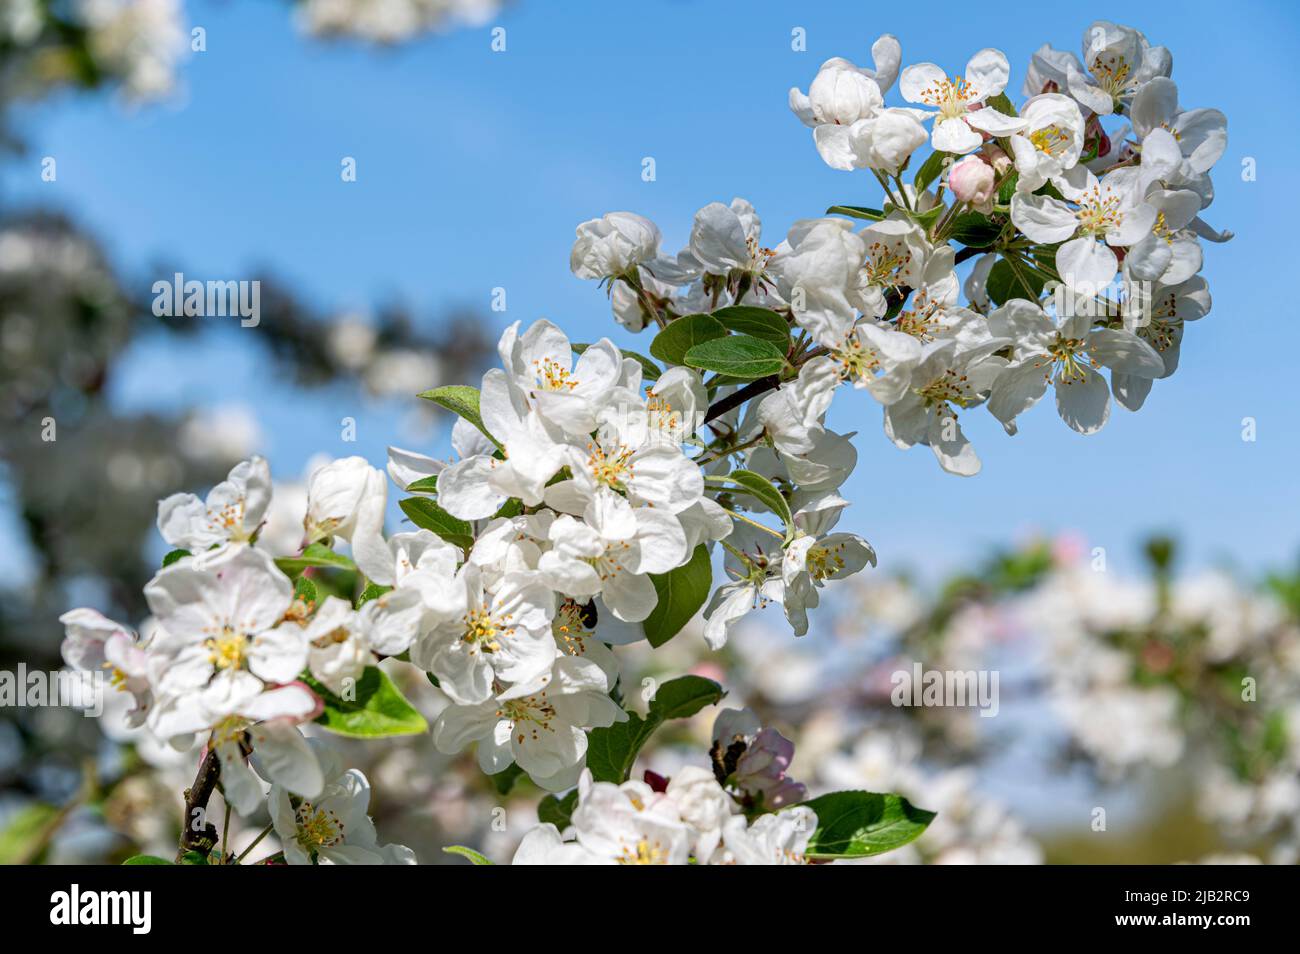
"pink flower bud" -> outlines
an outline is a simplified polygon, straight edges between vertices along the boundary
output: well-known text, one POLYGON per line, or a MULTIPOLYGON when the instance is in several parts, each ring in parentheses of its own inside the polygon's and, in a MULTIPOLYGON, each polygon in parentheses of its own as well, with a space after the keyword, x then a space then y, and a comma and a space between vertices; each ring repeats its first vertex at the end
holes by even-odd
POLYGON ((993 168, 977 156, 968 156, 951 165, 948 178, 949 187, 958 200, 966 202, 975 210, 985 213, 992 211, 995 197, 995 174, 993 168))

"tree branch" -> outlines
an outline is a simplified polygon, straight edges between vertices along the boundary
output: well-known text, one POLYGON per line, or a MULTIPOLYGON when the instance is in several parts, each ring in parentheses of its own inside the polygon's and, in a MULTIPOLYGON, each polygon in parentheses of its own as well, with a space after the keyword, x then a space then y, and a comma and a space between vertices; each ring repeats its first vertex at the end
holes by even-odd
POLYGON ((207 753, 200 765, 192 786, 185 791, 185 812, 176 860, 178 864, 188 852, 196 852, 206 858, 216 845, 217 833, 216 826, 207 821, 206 815, 208 803, 220 777, 220 763, 215 746, 209 746, 207 753), (203 822, 203 827, 197 831, 194 827, 195 810, 202 811, 199 817, 203 822))

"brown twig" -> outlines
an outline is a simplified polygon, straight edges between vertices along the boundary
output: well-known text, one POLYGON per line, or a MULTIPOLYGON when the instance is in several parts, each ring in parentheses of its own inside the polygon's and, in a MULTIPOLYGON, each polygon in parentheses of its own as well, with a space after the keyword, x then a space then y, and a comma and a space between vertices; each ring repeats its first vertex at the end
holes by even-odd
POLYGON ((215 825, 207 821, 206 815, 208 803, 220 777, 220 763, 215 747, 210 747, 200 765, 193 783, 184 793, 185 813, 176 859, 178 864, 188 852, 196 852, 206 858, 215 847, 218 834, 215 825), (202 828, 195 830, 195 810, 202 812, 198 817, 203 823, 202 828))

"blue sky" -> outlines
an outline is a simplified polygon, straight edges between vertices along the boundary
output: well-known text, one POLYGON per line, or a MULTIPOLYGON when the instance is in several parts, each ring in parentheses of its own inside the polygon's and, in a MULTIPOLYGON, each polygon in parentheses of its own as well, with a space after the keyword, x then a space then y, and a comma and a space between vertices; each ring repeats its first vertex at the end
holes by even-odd
MULTIPOLYGON (((1217 199, 1205 217, 1238 237, 1205 253, 1215 310, 1187 333, 1180 370, 1134 415, 1117 408, 1102 433, 1084 439, 1061 425, 1048 401, 1025 417, 1014 439, 982 410, 966 426, 984 461, 984 473, 967 481, 942 473, 927 449, 899 452, 882 436, 878 406, 849 394, 837 401, 832 425, 859 430, 860 470, 847 488, 854 505, 844 520, 874 542, 884 568, 914 567, 927 575, 960 566, 992 544, 1035 528, 1078 531, 1123 567, 1147 530, 1175 530, 1192 566, 1228 560, 1251 570, 1291 562, 1300 548, 1299 426, 1292 408, 1297 324, 1283 280, 1297 269, 1281 229, 1293 216, 1298 126, 1281 113, 1293 92, 1300 14, 1290 5, 1193 3, 1005 4, 987 6, 833 3, 797 8, 771 3, 517 3, 494 22, 506 28, 507 51, 491 52, 489 24, 387 51, 301 38, 280 3, 188 3, 191 21, 206 27, 208 48, 184 64, 185 94, 174 103, 131 112, 108 96, 57 99, 17 115, 31 153, 0 171, 5 197, 64 207, 100 235, 143 292, 156 278, 151 262, 179 262, 191 278, 235 279, 267 264, 323 309, 344 309, 395 298, 429 313, 457 301, 479 306, 497 323, 549 317, 582 341, 607 333, 627 348, 649 347, 613 324, 602 292, 570 275, 567 262, 575 224, 610 210, 632 209, 657 221, 671 250, 684 244, 694 210, 711 201, 748 197, 764 219, 767 244, 776 245, 791 223, 836 203, 877 204, 871 176, 827 169, 785 102, 790 85, 806 88, 822 60, 839 54, 866 65, 871 41, 882 31, 900 36, 905 63, 931 59, 956 73, 979 46, 998 45, 1011 58, 1015 99, 1031 52, 1042 42, 1073 50, 1091 18, 1130 23, 1172 50, 1183 106, 1217 106, 1229 115, 1230 146, 1215 172, 1217 199), (508 290, 505 315, 485 311, 496 286, 508 290), (57 157, 58 182, 40 182, 39 160, 57 157), (357 158, 358 182, 339 181, 343 156, 357 158), (806 29, 808 51, 791 51, 792 28, 806 29), (1244 417, 1257 420, 1257 441, 1240 439, 1244 417), (641 181, 641 161, 656 160, 657 181, 641 181), (1245 157, 1256 160, 1257 180, 1240 178, 1245 157)), ((293 478, 312 452, 361 453, 380 464, 385 444, 399 440, 399 406, 366 406, 339 390, 303 395, 270 381, 252 330, 233 329, 190 345, 146 341, 134 351, 114 398, 123 406, 174 409, 236 399, 249 403, 261 419, 274 472, 293 478), (340 442, 338 420, 358 417, 358 443, 340 442)))

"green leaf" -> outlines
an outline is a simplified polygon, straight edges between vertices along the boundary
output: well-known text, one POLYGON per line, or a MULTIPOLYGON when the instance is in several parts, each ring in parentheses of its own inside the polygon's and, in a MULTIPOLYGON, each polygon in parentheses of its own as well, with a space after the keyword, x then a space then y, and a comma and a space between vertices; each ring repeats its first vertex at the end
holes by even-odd
POLYGON ((311 578, 304 576, 300 576, 295 580, 294 591, 294 599, 300 599, 310 606, 314 606, 319 600, 319 594, 314 582, 311 578))
POLYGON ((43 803, 33 803, 15 812, 4 829, 0 831, 0 864, 6 865, 32 862, 42 851, 42 846, 50 835, 51 827, 57 825, 60 813, 56 807, 43 803))
POLYGON ((500 448, 500 444, 487 429, 483 422, 480 411, 480 394, 478 389, 468 385, 446 385, 420 393, 419 397, 429 400, 453 412, 470 422, 495 444, 500 448))
POLYGON ((790 325, 786 318, 769 309, 751 306, 728 306, 713 312, 712 316, 731 331, 770 341, 785 351, 788 347, 790 336, 790 325))
POLYGON ((517 763, 513 763, 503 771, 488 776, 498 794, 504 796, 509 794, 517 781, 524 773, 517 763))
POLYGON ((806 853, 810 858, 858 858, 882 853, 906 845, 921 835, 935 817, 935 813, 917 808, 900 796, 893 794, 880 794, 863 791, 843 791, 827 794, 803 803, 817 814, 818 825, 809 842, 806 853))
POLYGON ((537 808, 539 822, 553 824, 562 831, 570 824, 572 812, 576 808, 578 793, 576 789, 561 798, 555 795, 548 795, 541 800, 537 808))
POLYGON ((1003 226, 1001 222, 996 222, 977 212, 967 212, 959 215, 954 219, 949 237, 964 246, 980 249, 993 246, 1001 234, 1003 226))
POLYGON ((690 314, 676 319, 656 335, 650 346, 651 355, 669 365, 680 365, 685 363, 685 355, 693 347, 704 342, 727 336, 727 331, 721 322, 707 314, 690 314))
MULTIPOLYGON (((661 376, 662 371, 652 360, 636 352, 625 349, 620 349, 624 358, 630 358, 638 362, 642 366, 644 380, 655 381, 661 376)), ((579 355, 583 354, 590 345, 586 343, 573 343, 571 346, 573 351, 579 355)))
POLYGON ((875 221, 883 220, 885 216, 882 211, 870 208, 844 205, 835 205, 828 208, 826 214, 830 215, 837 214, 860 219, 875 221))
POLYGON ((588 737, 587 766, 596 780, 620 783, 627 780, 640 750, 653 733, 667 720, 690 717, 708 705, 716 704, 726 694, 718 684, 698 676, 683 676, 665 683, 658 688, 645 717, 631 712, 626 722, 591 730, 588 737))
POLYGON ((1012 117, 1018 117, 1018 112, 1005 92, 1001 92, 995 96, 988 98, 985 102, 986 106, 993 108, 1007 116, 1012 117))
POLYGON ((777 487, 765 476, 749 470, 739 469, 725 475, 708 478, 708 483, 717 485, 727 482, 735 486, 728 489, 749 494, 755 497, 779 517, 788 529, 793 527, 793 516, 788 503, 777 487))
POLYGON ((355 687, 355 700, 342 700, 308 674, 302 677, 305 683, 324 700, 324 710, 315 721, 324 728, 337 734, 356 737, 372 737, 421 734, 429 730, 426 720, 406 699, 383 671, 375 666, 368 666, 355 687))
POLYGON ((918 194, 927 190, 929 186, 941 176, 947 165, 955 158, 952 154, 936 150, 932 152, 918 170, 913 181, 913 186, 918 194))
POLYGON ((687 563, 664 574, 652 574, 650 578, 658 596, 658 602, 642 625, 652 647, 662 646, 685 627, 707 600, 712 585, 712 565, 705 545, 698 545, 687 563))
POLYGON ((738 379, 753 380, 779 373, 785 364, 785 353, 769 341, 747 335, 736 335, 706 341, 691 348, 685 355, 684 363, 692 367, 721 373, 738 379))
POLYGON ((946 205, 939 204, 923 212, 912 211, 888 204, 890 208, 904 213, 913 221, 928 231, 948 209, 946 205))
POLYGON ((999 188, 998 205, 1009 205, 1015 193, 1018 180, 1018 171, 1011 171, 999 188))
POLYGON ((173 862, 160 857, 148 855, 134 855, 123 861, 121 865, 173 865, 173 862))
POLYGON ((689 718, 706 707, 720 702, 725 693, 718 683, 700 676, 686 675, 669 681, 659 687, 650 703, 650 712, 662 720, 689 718))
POLYGON ((378 598, 394 588, 391 586, 378 584, 369 582, 357 600, 356 608, 359 608, 368 602, 378 598))
POLYGON ((464 550, 470 549, 474 543, 472 528, 468 522, 456 518, 447 512, 431 499, 422 497, 403 498, 399 503, 400 508, 415 525, 421 528, 430 530, 450 543, 464 550))
POLYGON ((458 845, 456 846, 447 846, 442 849, 444 853, 461 856, 467 859, 475 866, 489 865, 490 866, 496 864, 482 854, 470 848, 458 845))
POLYGON ((407 485, 405 489, 408 493, 437 493, 437 473, 426 477, 422 478, 407 485))
POLYGON ((1042 292, 1045 282, 1042 277, 1022 264, 1015 268, 1007 258, 1000 258, 990 270, 986 283, 986 292, 993 301, 1000 305, 1013 298, 1020 298, 1036 301, 1042 292))
POLYGON ((167 567, 181 559, 191 555, 190 551, 186 549, 173 549, 164 556, 161 565, 163 568, 167 567))
MULTIPOLYGON (((181 858, 180 864, 185 865, 196 865, 207 866, 210 864, 209 857, 198 851, 188 851, 183 854, 181 858)), ((220 852, 213 852, 213 855, 220 859, 220 852)))
POLYGON ((277 558, 274 563, 286 574, 294 575, 309 567, 328 567, 351 570, 356 570, 354 562, 348 557, 334 551, 322 543, 312 543, 297 556, 277 558))

